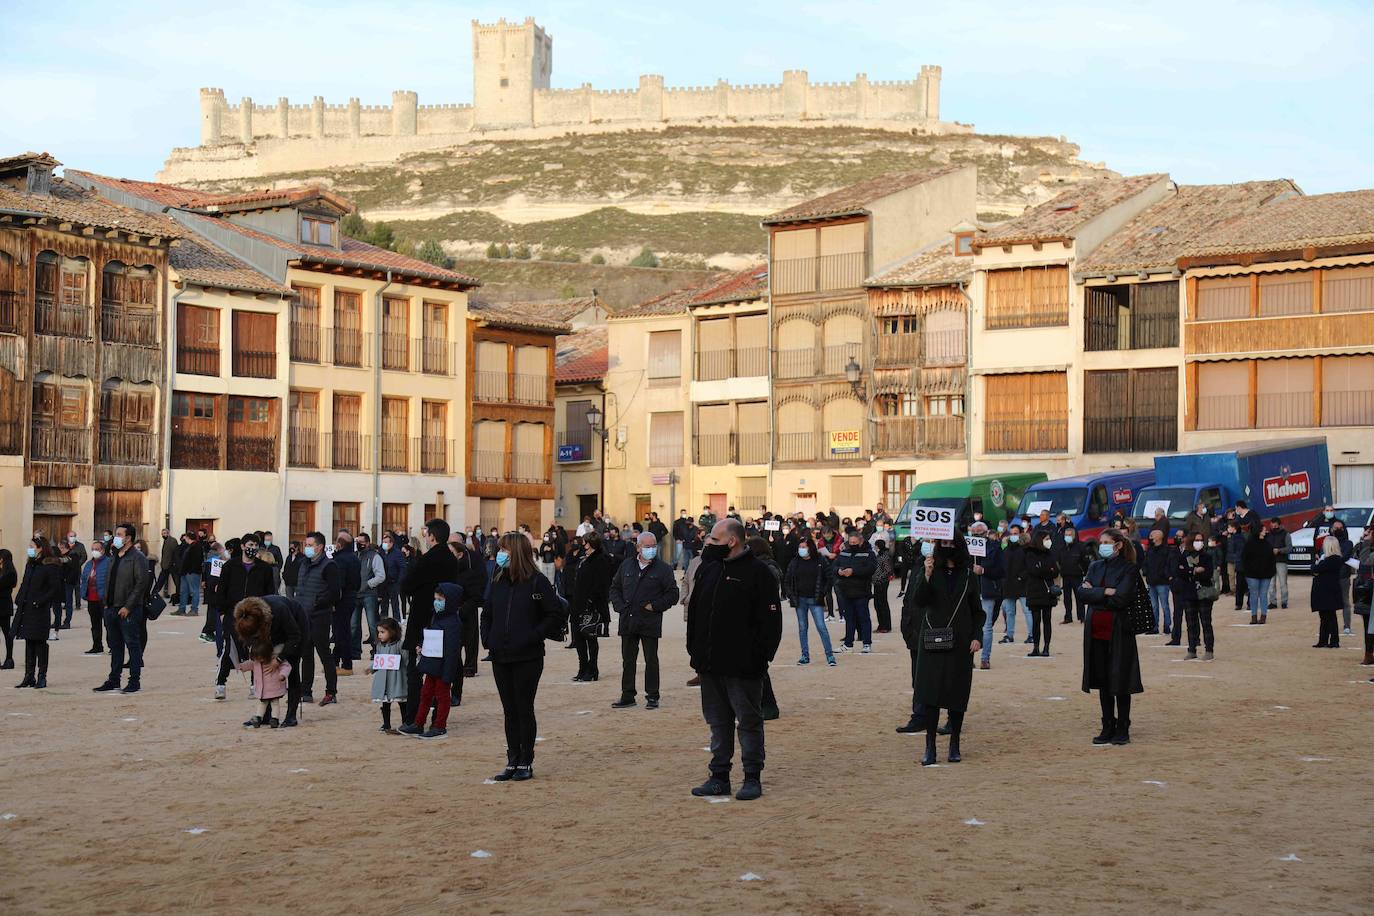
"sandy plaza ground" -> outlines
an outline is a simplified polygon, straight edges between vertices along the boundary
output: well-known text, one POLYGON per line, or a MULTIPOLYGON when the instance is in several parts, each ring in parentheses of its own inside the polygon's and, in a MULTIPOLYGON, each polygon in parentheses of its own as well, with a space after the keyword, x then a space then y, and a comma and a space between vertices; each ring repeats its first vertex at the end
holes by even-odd
POLYGON ((540 741, 532 783, 489 784, 505 761, 500 708, 487 665, 450 716, 448 740, 426 742, 380 734, 366 674, 342 679, 339 705, 307 710, 297 730, 244 730, 252 702, 237 672, 224 702, 212 701, 213 647, 196 641, 200 621, 165 616, 152 624, 142 694, 95 695, 108 660, 80 655, 90 645, 79 627, 54 643, 48 690, 15 690, 23 665, 0 681, 4 757, 0 793, 0 912, 122 913, 281 910, 310 913, 535 912, 1083 912, 1368 913, 1374 794, 1374 670, 1359 668, 1359 636, 1334 651, 1311 649, 1318 622, 1307 610, 1307 579, 1293 577, 1294 605, 1260 628, 1218 601, 1216 662, 1188 662, 1158 637, 1140 637, 1146 693, 1137 699, 1130 747, 1093 747, 1098 701, 1080 693, 1081 629, 1056 625, 1052 659, 1028 659, 1022 644, 995 645, 992 671, 977 672, 960 765, 917 766, 922 739, 893 733, 910 711, 909 657, 897 633, 879 637, 874 655, 842 654, 838 668, 797 666, 796 617, 789 615, 773 676, 783 718, 768 724, 764 799, 712 803, 688 794, 706 775, 706 732, 686 665, 681 611, 669 611, 663 644, 663 708, 613 710, 620 670, 618 640, 602 640, 602 681, 575 685, 576 656, 551 642, 538 702, 540 741))

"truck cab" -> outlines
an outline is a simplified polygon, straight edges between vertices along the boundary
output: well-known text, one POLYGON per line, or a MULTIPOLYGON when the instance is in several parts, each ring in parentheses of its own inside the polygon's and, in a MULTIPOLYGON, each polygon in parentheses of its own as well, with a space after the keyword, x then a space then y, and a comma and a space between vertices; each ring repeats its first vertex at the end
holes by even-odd
POLYGON ((1224 515, 1227 510, 1234 507, 1234 502, 1228 499, 1226 489, 1219 483, 1204 483, 1200 484, 1146 487, 1140 491, 1130 515, 1141 533, 1148 532, 1154 521, 1155 508, 1163 508, 1170 525, 1170 532, 1180 529, 1186 516, 1200 503, 1205 503, 1208 509, 1208 518, 1213 519, 1224 515))
POLYGON ((1129 513, 1138 492, 1154 483, 1155 475, 1152 468, 1113 471, 1049 480, 1030 486, 1022 500, 1020 514, 1035 518, 1043 508, 1054 518, 1063 513, 1068 515, 1081 539, 1088 540, 1095 538, 1108 526, 1113 514, 1119 509, 1129 513))

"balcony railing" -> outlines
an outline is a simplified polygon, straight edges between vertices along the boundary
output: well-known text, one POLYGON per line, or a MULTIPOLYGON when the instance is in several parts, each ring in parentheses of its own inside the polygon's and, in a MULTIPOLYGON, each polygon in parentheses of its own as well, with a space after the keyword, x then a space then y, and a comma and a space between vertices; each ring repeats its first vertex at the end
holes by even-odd
POLYGON ((1084 452, 1140 452, 1155 453, 1176 451, 1177 447, 1177 417, 1156 416, 1094 417, 1089 416, 1084 418, 1084 452))
POLYGON ((262 436, 232 436, 227 440, 226 459, 226 470, 271 472, 276 470, 277 442, 276 437, 262 436))
POLYGON ((877 418, 875 450, 880 455, 903 456, 933 453, 960 452, 964 449, 965 419, 960 416, 938 416, 918 417, 889 416, 877 418))
POLYGON ((816 436, 810 432, 798 432, 796 433, 778 433, 777 438, 777 447, 774 459, 779 462, 799 462, 816 460, 816 436))
POLYGON ((321 363, 321 327, 317 324, 293 320, 290 324, 290 357, 293 362, 314 363, 321 363))
POLYGON ((512 457, 512 467, 514 479, 519 482, 534 483, 548 483, 549 479, 546 456, 541 453, 515 453, 512 457))
POLYGON ((88 430, 43 426, 34 426, 31 431, 30 452, 32 460, 47 461, 60 461, 76 463, 88 463, 90 459, 90 436, 88 430))
POLYGON ((237 350, 232 353, 232 373, 236 377, 271 379, 276 377, 276 351, 237 350))
POLYGON ((355 431, 336 431, 325 435, 326 442, 325 449, 330 459, 330 467, 336 470, 350 470, 355 471, 371 469, 371 458, 370 454, 371 438, 355 431))
POLYGON ((380 470, 384 472, 406 472, 410 471, 409 456, 409 439, 403 434, 390 434, 384 433, 381 437, 379 454, 380 470))
POLYGON ((768 351, 766 347, 751 347, 738 349, 719 349, 698 351, 696 377, 697 381, 712 381, 736 377, 747 378, 767 375, 768 351))
POLYGON ((505 453, 501 451, 483 450, 473 450, 472 455, 472 466, 469 471, 473 480, 492 482, 504 481, 505 477, 505 453))
POLYGON ((851 359, 857 360, 863 355, 863 344, 856 342, 833 345, 823 347, 822 375, 843 375, 851 359))
POLYGON ((766 432, 745 432, 737 435, 737 463, 743 465, 754 465, 767 464, 769 460, 768 449, 770 434, 766 432))
POLYGON ((1322 426, 1374 426, 1374 391, 1365 390, 1361 391, 1324 391, 1322 395, 1322 426))
POLYGON ((1314 425, 1313 403, 1314 399, 1311 391, 1298 391, 1256 395, 1255 424, 1257 428, 1281 428, 1310 427, 1314 425))
POLYGON ((457 345, 444 337, 422 337, 414 339, 413 344, 414 349, 413 364, 423 373, 432 375, 451 376, 455 374, 458 364, 457 345))
POLYGON ((320 459, 320 434, 318 429, 308 429, 296 427, 290 427, 288 431, 288 463, 289 467, 306 468, 318 468, 320 459))
POLYGON ((19 334, 19 316, 21 305, 20 292, 11 290, 0 290, 0 333, 19 334))
POLYGON ((201 469, 214 470, 220 467, 220 439, 212 433, 193 433, 183 432, 173 429, 170 445, 170 467, 178 469, 201 469))
POLYGON ((877 336, 877 351, 875 357, 875 364, 881 366, 897 366, 906 367, 916 365, 920 357, 921 339, 919 333, 884 333, 877 336))
POLYGON ((548 392, 548 376, 541 374, 515 373, 513 379, 513 402, 525 404, 544 405, 551 403, 548 392))
POLYGON ((474 373, 474 398, 479 401, 493 403, 507 403, 509 399, 509 378, 508 373, 501 371, 479 370, 474 373))
POLYGON ((91 317, 91 309, 84 305, 59 304, 52 294, 40 292, 35 297, 34 329, 37 334, 85 339, 90 339, 91 335, 90 321, 91 317))
POLYGON ((119 430, 103 430, 99 430, 99 459, 102 464, 115 465, 156 466, 158 455, 159 437, 151 432, 138 432, 119 430))
POLYGON ((865 252, 853 252, 812 257, 774 259, 771 265, 772 287, 773 294, 793 294, 855 288, 861 285, 864 274, 865 252))
POLYGON ((369 349, 367 345, 371 336, 356 328, 344 328, 334 327, 325 329, 325 340, 324 353, 329 355, 334 365, 339 367, 362 368, 369 366, 369 349))
POLYGON ((922 347, 921 364, 927 366, 955 366, 964 365, 966 361, 967 335, 963 329, 958 330, 928 331, 922 333, 922 347))
POLYGON ((1199 396, 1198 401, 1197 428, 1201 430, 1218 429, 1241 429, 1250 427, 1249 410, 1249 396, 1245 394, 1231 395, 1199 396))
POLYGON ((403 334, 383 331, 382 340, 382 368, 386 370, 406 371, 410 369, 410 354, 408 338, 403 334))
POLYGON ((808 378, 817 374, 817 352, 815 347, 779 349, 776 356, 777 368, 776 375, 780 378, 808 378))
POLYGON ((694 437, 695 464, 705 466, 715 466, 726 465, 734 463, 735 446, 735 437, 733 433, 715 433, 711 434, 701 434, 694 437))
POLYGON ((0 420, 0 454, 9 455, 17 455, 22 454, 22 425, 18 418, 0 420))
POLYGON ((177 344, 177 373, 210 376, 218 376, 220 372, 220 352, 218 347, 177 344))
POLYGON ((155 348, 158 344, 158 312, 150 305, 128 304, 110 300, 103 300, 101 312, 101 337, 103 341, 155 348))
POLYGON ((985 424, 984 447, 987 452, 1055 452, 1067 450, 1067 420, 1039 419, 1014 419, 996 420, 988 419, 985 424))
POLYGON ((452 457, 454 445, 453 440, 438 436, 426 436, 413 439, 416 463, 421 474, 445 474, 452 473, 455 467, 452 457))

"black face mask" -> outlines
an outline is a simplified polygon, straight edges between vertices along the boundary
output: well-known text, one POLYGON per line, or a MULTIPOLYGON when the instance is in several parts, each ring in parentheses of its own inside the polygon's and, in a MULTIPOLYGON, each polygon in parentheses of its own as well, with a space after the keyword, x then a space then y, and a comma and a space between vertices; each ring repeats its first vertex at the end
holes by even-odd
POLYGON ((944 564, 951 560, 958 560, 959 554, 952 545, 937 544, 934 550, 934 558, 938 564, 944 564))
POLYGON ((702 548, 701 555, 704 562, 713 562, 722 561, 727 558, 730 552, 730 548, 726 545, 722 544, 707 544, 702 548))

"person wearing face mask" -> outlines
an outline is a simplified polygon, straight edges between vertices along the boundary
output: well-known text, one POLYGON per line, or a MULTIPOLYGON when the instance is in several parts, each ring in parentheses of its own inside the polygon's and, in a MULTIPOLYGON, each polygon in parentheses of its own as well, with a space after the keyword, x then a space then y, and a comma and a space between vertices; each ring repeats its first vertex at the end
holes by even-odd
POLYGON ((353 675, 352 619, 362 581, 362 569, 351 532, 342 528, 336 536, 333 560, 339 570, 340 582, 340 592, 331 620, 334 662, 338 676, 349 676, 353 675))
POLYGON ((937 733, 941 708, 948 711, 950 740, 947 759, 951 763, 961 762, 961 730, 971 693, 974 655, 983 647, 979 638, 985 623, 974 566, 962 536, 934 542, 930 556, 925 556, 903 606, 901 629, 909 647, 914 647, 915 701, 924 720, 926 739, 922 767, 935 765, 937 733))
POLYGON ((872 545, 875 552, 875 569, 872 578, 872 588, 873 604, 877 620, 876 633, 881 634, 891 633, 891 613, 888 596, 888 589, 894 574, 893 556, 888 547, 888 542, 879 537, 872 545))
MULTIPOLYGON (((992 650, 993 632, 1002 604, 1001 584, 1005 574, 1005 567, 1002 546, 997 534, 989 529, 985 522, 977 521, 969 529, 970 536, 986 538, 985 555, 979 562, 982 572, 979 576, 979 597, 984 616, 979 666, 981 670, 989 670, 992 650)), ((912 732, 924 730, 923 717, 919 727, 911 728, 912 732)), ((913 725, 918 717, 913 716, 913 725)))
POLYGON ((1321 557, 1312 568, 1310 602, 1312 612, 1319 614, 1319 632, 1318 641, 1312 648, 1340 648, 1339 633, 1336 614, 1342 609, 1341 571, 1345 562, 1340 541, 1329 534, 1323 541, 1320 549, 1321 557))
POLYGON ((110 675, 104 683, 93 689, 97 692, 119 691, 126 647, 128 651, 130 676, 128 684, 122 692, 126 694, 137 693, 141 688, 141 670, 143 666, 142 622, 145 602, 153 584, 151 569, 145 556, 134 546, 135 528, 131 523, 120 523, 111 541, 112 559, 102 603, 104 610, 107 640, 111 656, 110 675))
POLYGON ((1291 547, 1291 537, 1285 527, 1282 519, 1276 518, 1269 522, 1269 529, 1264 538, 1273 553, 1275 566, 1275 573, 1269 596, 1267 610, 1273 610, 1278 606, 1284 609, 1288 608, 1288 558, 1291 547))
POLYGON ((1025 604, 1026 588, 1026 565, 1025 544, 1023 540, 1023 528, 1020 523, 1011 523, 1002 544, 1003 576, 1001 587, 1002 595, 1002 614, 1004 618, 1004 634, 999 643, 1014 644, 1017 616, 1017 605, 1022 605, 1026 616, 1027 634, 1026 642, 1031 644, 1031 617, 1029 606, 1025 604))
POLYGON ((61 563, 44 537, 36 535, 29 543, 22 581, 15 599, 16 615, 13 635, 25 641, 25 675, 16 688, 46 688, 50 652, 47 639, 51 623, 51 609, 61 598, 62 586, 61 563))
POLYGON ((402 587, 410 605, 402 647, 410 652, 407 668, 407 699, 402 716, 404 724, 414 724, 421 691, 421 678, 416 663, 425 628, 429 626, 433 616, 433 600, 440 584, 457 582, 458 574, 457 558, 448 546, 450 527, 444 519, 434 518, 427 522, 423 532, 425 543, 425 551, 417 556, 407 573, 402 587))
POLYGON ((274 541, 272 531, 263 531, 258 534, 261 546, 261 551, 269 555, 274 578, 273 595, 281 592, 284 558, 281 548, 274 541))
MULTIPOLYGON (((1065 610, 1061 623, 1070 625, 1074 620, 1074 598, 1076 591, 1091 560, 1089 545, 1080 540, 1077 531, 1071 523, 1067 523, 1062 529, 1053 552, 1055 560, 1060 572, 1065 610)), ((1077 622, 1083 622, 1084 610, 1080 604, 1077 613, 1077 622)))
POLYGON ((857 529, 849 528, 844 546, 836 555, 831 564, 834 589, 845 623, 845 634, 841 652, 852 651, 856 634, 862 643, 862 654, 869 654, 872 650, 872 623, 869 611, 869 601, 872 591, 872 578, 876 568, 876 557, 857 529))
MULTIPOLYGON (((1362 618, 1362 630, 1364 634, 1364 654, 1361 666, 1374 666, 1374 619, 1371 615, 1371 608, 1374 604, 1374 526, 1368 526, 1364 530, 1360 540, 1354 549, 1354 557, 1360 564, 1355 572, 1352 588, 1352 603, 1354 612, 1362 618)), ((0 601, 3 601, 3 587, 0 585, 0 601)))
POLYGON ((461 706, 463 680, 478 677, 479 639, 479 608, 488 583, 486 564, 463 540, 460 532, 450 538, 449 547, 455 558, 455 581, 463 589, 463 596, 460 617, 463 629, 462 676, 454 682, 453 704, 461 706))
POLYGON ((204 541, 187 532, 183 537, 178 564, 178 607, 170 616, 198 616, 201 600, 202 573, 206 558, 204 541))
POLYGON ((69 629, 76 606, 79 602, 80 592, 80 571, 87 560, 87 549, 79 540, 75 531, 68 531, 66 538, 66 563, 64 569, 64 602, 65 615, 62 625, 62 629, 69 629))
POLYGON ((789 564, 784 577, 783 592, 796 611, 801 654, 797 665, 810 664, 808 621, 813 622, 821 641, 827 665, 833 667, 837 665, 821 602, 823 596, 828 587, 828 565, 819 555, 811 539, 807 537, 798 543, 796 554, 789 564))
POLYGON ((675 554, 675 567, 685 571, 692 558, 692 554, 689 542, 692 526, 686 509, 682 509, 677 520, 674 520, 671 532, 675 554))
POLYGON ((1025 573, 1026 603, 1031 615, 1033 648, 1027 657, 1050 657, 1053 611, 1058 601, 1052 588, 1059 572, 1052 553, 1056 534, 1053 525, 1044 525, 1037 528, 1026 548, 1025 558, 1025 573))
POLYGON ((578 674, 572 680, 580 682, 599 681, 599 635, 603 627, 609 623, 609 594, 611 585, 612 569, 603 549, 601 536, 594 531, 583 537, 583 550, 570 600, 570 631, 579 662, 578 674))
POLYGON ((1214 563, 1202 536, 1196 536, 1184 543, 1183 550, 1171 550, 1170 559, 1171 567, 1170 582, 1175 608, 1175 625, 1173 645, 1178 645, 1179 619, 1186 618, 1188 643, 1187 660, 1196 660, 1200 638, 1205 648, 1205 660, 1214 660, 1215 639, 1212 618, 1212 610, 1218 591, 1214 584, 1214 563))
POLYGON ((363 621, 366 620, 369 648, 375 653, 379 620, 379 593, 386 580, 385 566, 379 550, 372 544, 370 536, 366 531, 359 531, 355 542, 360 571, 359 587, 350 623, 351 650, 352 660, 358 661, 362 660, 363 621))
POLYGON ((1170 579, 1175 566, 1172 547, 1166 543, 1166 533, 1158 529, 1151 529, 1142 564, 1151 605, 1154 625, 1151 634, 1159 634, 1161 626, 1164 633, 1173 636, 1171 644, 1178 646, 1183 624, 1172 611, 1170 604, 1170 579))
MULTIPOLYGON (((1353 571, 1349 566, 1343 565, 1340 571, 1340 585, 1342 604, 1344 635, 1348 636, 1352 635, 1352 628, 1351 575, 1353 571)), ((1331 521, 1331 529, 1328 537, 1336 539, 1340 545, 1340 554, 1343 560, 1348 560, 1352 558, 1354 553, 1354 546, 1350 539, 1344 522, 1337 518, 1331 521)))
POLYGON ((379 615, 399 621, 404 621, 404 612, 401 587, 401 581, 406 568, 405 553, 398 547, 399 537, 393 532, 383 531, 381 539, 381 557, 387 580, 379 587, 379 615))
POLYGON ((673 571, 658 555, 657 538, 646 531, 636 539, 636 554, 627 558, 616 573, 610 585, 610 603, 619 617, 618 633, 621 639, 623 665, 620 698, 612 705, 614 709, 636 706, 637 658, 642 646, 645 659, 644 689, 647 709, 658 709, 660 697, 658 642, 662 636, 662 614, 678 602, 679 591, 673 571))
POLYGON ((1209 516, 1209 508, 1205 502, 1200 502, 1184 517, 1183 524, 1184 537, 1183 544, 1187 544, 1197 537, 1202 537, 1205 541, 1212 533, 1212 525, 1209 516))
POLYGON ((329 645, 330 628, 334 609, 339 596, 339 569, 325 553, 326 540, 322 532, 307 533, 302 549, 303 558, 297 572, 295 599, 309 616, 309 632, 306 645, 302 652, 301 668, 302 702, 313 703, 314 664, 318 658, 325 680, 325 696, 320 702, 321 706, 335 703, 337 699, 337 675, 329 645))
POLYGON ((215 622, 214 638, 220 661, 214 696, 217 700, 225 697, 228 677, 238 662, 250 658, 242 644, 236 642, 233 652, 226 651, 226 642, 237 640, 233 626, 232 612, 244 599, 264 597, 274 593, 271 555, 262 550, 256 534, 248 533, 238 540, 238 552, 221 566, 220 587, 217 601, 211 612, 215 622))
POLYGON ((1132 695, 1143 692, 1135 634, 1128 613, 1137 589, 1144 587, 1137 567, 1134 545, 1117 529, 1107 529, 1100 535, 1097 548, 1099 558, 1090 566, 1077 597, 1089 609, 1084 628, 1084 664, 1081 687, 1084 694, 1098 689, 1102 716, 1102 731, 1092 739, 1094 744, 1126 745, 1130 742, 1131 706, 1132 695))
POLYGON ((555 562, 561 553, 559 546, 552 531, 544 532, 541 542, 536 546, 536 554, 540 572, 551 581, 554 580, 555 562))
POLYGON ((727 796, 732 792, 730 781, 737 732, 745 781, 735 798, 751 801, 762 796, 761 775, 765 760, 763 701, 765 675, 781 641, 782 623, 778 584, 768 566, 747 548, 743 524, 729 517, 715 524, 704 546, 688 606, 686 645, 691 666, 700 678, 702 714, 711 731, 709 778, 690 792, 697 797, 727 796))
POLYGON ((294 597, 298 580, 298 574, 300 566, 304 559, 301 541, 290 541, 287 554, 282 566, 282 582, 285 593, 289 597, 294 597))

